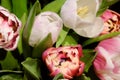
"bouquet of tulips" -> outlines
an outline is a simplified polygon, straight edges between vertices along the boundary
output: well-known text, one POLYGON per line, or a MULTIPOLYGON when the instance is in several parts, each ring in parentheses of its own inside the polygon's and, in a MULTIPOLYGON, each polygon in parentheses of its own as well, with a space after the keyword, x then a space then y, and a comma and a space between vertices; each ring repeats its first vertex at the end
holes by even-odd
POLYGON ((119 80, 120 78, 120 16, 120 12, 116 9, 120 7, 114 7, 114 6, 120 4, 120 0, 0 0, 0 80, 119 80))

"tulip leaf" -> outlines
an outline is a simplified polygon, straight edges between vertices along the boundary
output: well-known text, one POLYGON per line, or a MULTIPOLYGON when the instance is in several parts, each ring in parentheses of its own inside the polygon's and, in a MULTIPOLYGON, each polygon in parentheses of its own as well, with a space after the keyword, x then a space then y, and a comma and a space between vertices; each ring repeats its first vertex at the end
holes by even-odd
POLYGON ((40 12, 40 5, 38 0, 37 0, 32 7, 29 14, 26 24, 24 28, 23 35, 23 37, 28 44, 29 38, 33 24, 35 16, 36 16, 36 14, 40 12))
POLYGON ((113 32, 111 33, 102 35, 95 38, 91 38, 87 40, 84 42, 83 43, 83 47, 84 47, 93 43, 101 41, 115 36, 120 35, 120 32, 113 32))
POLYGON ((73 37, 68 35, 67 34, 66 38, 62 44, 62 46, 66 46, 70 45, 73 46, 71 45, 76 45, 77 43, 73 37))
POLYGON ((94 51, 90 49, 85 49, 84 48, 83 53, 84 56, 79 59, 85 63, 85 70, 83 71, 88 72, 89 68, 91 67, 92 63, 95 58, 97 53, 94 51))
POLYGON ((12 11, 12 7, 11 0, 1 0, 1 6, 5 7, 7 9, 11 12, 12 11))
POLYGON ((73 46, 71 45, 77 45, 79 43, 77 41, 79 40, 79 36, 76 35, 78 34, 73 34, 72 32, 68 32, 71 33, 67 35, 62 44, 62 46, 71 46, 69 45, 73 46))
POLYGON ((62 44, 66 37, 70 29, 65 27, 63 27, 63 28, 60 33, 60 34, 56 43, 56 47, 58 47, 62 44))
POLYGON ((58 74, 52 79, 55 80, 64 79, 63 75, 59 73, 60 74, 58 74))
POLYGON ((18 63, 17 59, 14 58, 11 52, 7 52, 7 54, 4 60, 2 62, 1 60, 1 65, 2 69, 10 70, 17 69, 20 67, 18 63))
POLYGON ((20 38, 18 44, 18 49, 20 54, 24 53, 23 52, 22 43, 22 35, 24 27, 26 22, 27 14, 25 12, 21 18, 22 25, 20 31, 19 35, 20 33, 20 38))
POLYGON ((58 13, 60 10, 62 6, 66 0, 56 0, 54 1, 53 1, 47 5, 42 9, 42 13, 44 11, 52 11, 58 13))
POLYGON ((53 43, 52 42, 51 34, 51 33, 47 35, 49 36, 46 36, 43 40, 39 42, 39 44, 35 46, 33 50, 32 57, 37 58, 35 57, 40 58, 41 57, 44 50, 50 47, 52 47, 53 43))
POLYGON ((14 74, 8 74, 0 76, 0 80, 23 80, 22 75, 14 74))
POLYGON ((9 73, 14 74, 23 74, 23 71, 19 71, 7 70, 0 70, 0 74, 5 74, 9 73))
MULTIPOLYGON (((35 80, 40 80, 41 79, 40 66, 39 61, 37 59, 33 59, 28 57, 26 60, 21 63, 24 68, 26 72, 30 73, 32 77, 34 77, 35 80)), ((27 74, 26 73, 26 75, 27 75, 27 74)))
POLYGON ((120 0, 102 0, 102 2, 99 9, 97 13, 97 16, 99 16, 107 9, 112 5, 118 2, 120 0))
POLYGON ((74 78, 73 80, 91 80, 90 77, 87 76, 83 73, 82 75, 74 78))
POLYGON ((23 34, 22 39, 22 43, 24 50, 23 48, 23 53, 24 57, 30 57, 32 55, 31 52, 31 47, 29 45, 29 38, 31 31, 33 25, 34 19, 37 13, 38 14, 40 11, 40 5, 38 0, 37 0, 32 7, 29 14, 26 24, 23 30, 23 32, 22 36, 23 34))
POLYGON ((17 15, 18 18, 21 18, 24 13, 28 14, 27 13, 27 0, 18 0, 20 1, 16 0, 12 0, 12 4, 13 8, 12 6, 13 12, 13 13, 17 15))

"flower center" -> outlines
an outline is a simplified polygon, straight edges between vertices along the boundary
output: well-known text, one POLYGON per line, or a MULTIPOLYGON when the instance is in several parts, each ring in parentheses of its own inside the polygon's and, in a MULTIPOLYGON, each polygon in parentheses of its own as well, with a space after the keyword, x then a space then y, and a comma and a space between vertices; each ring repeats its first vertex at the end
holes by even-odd
POLYGON ((85 16, 88 12, 88 6, 83 6, 85 7, 81 7, 77 9, 77 14, 81 17, 85 17, 85 16))

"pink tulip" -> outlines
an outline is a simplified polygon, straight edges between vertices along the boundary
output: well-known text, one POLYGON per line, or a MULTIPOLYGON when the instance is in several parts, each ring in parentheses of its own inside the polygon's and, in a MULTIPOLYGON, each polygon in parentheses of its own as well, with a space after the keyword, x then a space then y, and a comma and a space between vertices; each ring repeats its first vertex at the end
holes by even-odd
POLYGON ((96 50, 98 54, 97 55, 93 63, 94 65, 95 71, 98 77, 102 80, 119 80, 120 78, 120 37, 115 37, 113 38, 101 41, 98 45, 95 50, 96 50))
POLYGON ((46 63, 47 66, 51 73, 50 75, 53 76, 57 75, 58 73, 62 73, 65 79, 71 79, 75 76, 80 76, 83 72, 84 68, 84 64, 81 60, 80 62, 80 58, 82 55, 82 47, 79 45, 75 46, 70 46, 55 48, 53 47, 46 50, 43 54, 43 59, 46 63))
POLYGON ((21 23, 15 15, 10 13, 8 10, 0 6, 0 48, 2 48, 9 51, 12 50, 16 49, 19 38, 19 30, 21 26, 21 23))
POLYGON ((104 22, 104 29, 101 34, 107 34, 108 33, 120 31, 120 14, 119 14, 116 12, 111 10, 107 10, 101 15, 103 16, 101 16, 104 22))

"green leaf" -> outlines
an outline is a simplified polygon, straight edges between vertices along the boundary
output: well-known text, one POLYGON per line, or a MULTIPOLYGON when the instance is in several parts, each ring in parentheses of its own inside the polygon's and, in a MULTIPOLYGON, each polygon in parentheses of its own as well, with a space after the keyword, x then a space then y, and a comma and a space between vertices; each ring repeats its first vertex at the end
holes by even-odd
POLYGON ((111 33, 99 36, 95 38, 88 39, 87 41, 83 42, 82 46, 83 44, 83 48, 84 47, 93 43, 101 41, 112 37, 116 36, 120 34, 120 32, 114 32, 112 33, 111 33))
POLYGON ((26 25, 24 28, 23 35, 23 37, 28 44, 29 38, 31 31, 33 25, 34 19, 37 13, 39 13, 41 9, 40 10, 40 5, 38 0, 34 3, 34 4, 31 9, 27 20, 26 25))
POLYGON ((62 44, 62 46, 71 46, 69 45, 73 46, 71 45, 77 45, 78 43, 73 36, 69 35, 68 34, 62 44))
POLYGON ((81 58, 79 59, 85 63, 85 72, 88 72, 89 68, 91 67, 92 63, 95 58, 97 53, 93 50, 89 49, 84 49, 83 51, 83 55, 85 55, 81 58))
POLYGON ((45 6, 42 10, 42 12, 45 11, 52 11, 58 13, 60 10, 62 6, 66 0, 56 0, 52 2, 45 6))
POLYGON ((35 80, 40 80, 41 78, 40 68, 39 61, 37 59, 27 58, 26 60, 22 62, 22 66, 24 67, 25 71, 26 71, 32 75, 30 76, 33 76, 35 80))
POLYGON ((22 25, 20 31, 20 38, 18 44, 18 50, 21 55, 23 52, 22 39, 22 35, 25 24, 26 23, 27 15, 25 12, 21 18, 22 25))
POLYGON ((17 15, 19 19, 20 18, 21 18, 24 13, 28 14, 27 13, 27 0, 18 0, 20 1, 16 0, 12 0, 12 6, 13 4, 12 10, 13 8, 13 13, 17 15))
POLYGON ((39 44, 35 46, 33 50, 32 57, 37 58, 35 57, 40 58, 41 57, 44 50, 50 47, 52 47, 53 43, 52 44, 51 32, 50 35, 49 33, 47 37, 46 35, 46 38, 39 42, 39 44))
POLYGON ((63 28, 60 33, 60 34, 56 43, 56 47, 58 47, 62 44, 66 37, 70 29, 69 29, 65 27, 63 27, 63 28))
POLYGON ((7 9, 11 12, 12 10, 11 0, 1 0, 1 6, 5 7, 7 9))
POLYGON ((77 77, 76 77, 72 80, 91 80, 90 77, 88 77, 83 73, 81 76, 77 77))
POLYGON ((2 75, 0 78, 0 80, 23 80, 22 75, 14 74, 8 74, 6 75, 2 75))
POLYGON ((64 79, 63 75, 59 73, 60 74, 58 74, 52 79, 55 80, 64 79))
POLYGON ((99 16, 107 9, 112 5, 118 2, 120 0, 102 0, 102 2, 99 9, 97 13, 97 16, 99 16))
POLYGON ((23 32, 22 36, 23 34, 22 39, 22 44, 24 49, 23 50, 23 54, 25 58, 27 57, 31 57, 32 55, 31 47, 29 45, 29 38, 31 31, 33 25, 34 19, 37 13, 38 14, 39 13, 41 9, 40 10, 40 5, 38 0, 37 0, 32 7, 29 14, 26 24, 23 30, 23 32))
POLYGON ((19 71, 7 70, 0 70, 0 74, 5 74, 9 73, 14 74, 23 74, 23 71, 19 71))
POLYGON ((19 67, 18 61, 14 58, 11 52, 7 52, 7 54, 4 60, 2 61, 1 62, 2 69, 7 70, 9 70, 18 69, 19 67))

